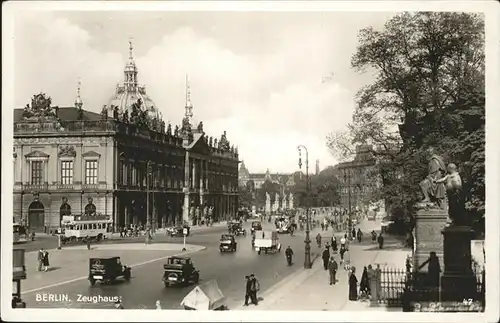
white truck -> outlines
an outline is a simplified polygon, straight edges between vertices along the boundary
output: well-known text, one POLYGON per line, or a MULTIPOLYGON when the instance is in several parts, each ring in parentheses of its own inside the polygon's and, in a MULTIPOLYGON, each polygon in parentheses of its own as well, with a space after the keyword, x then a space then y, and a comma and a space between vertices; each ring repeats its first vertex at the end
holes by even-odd
POLYGON ((254 244, 255 250, 258 252, 259 256, 263 250, 266 254, 271 252, 273 253, 281 251, 281 245, 279 242, 279 236, 277 230, 269 231, 262 231, 258 230, 260 231, 255 231, 255 239, 254 244))

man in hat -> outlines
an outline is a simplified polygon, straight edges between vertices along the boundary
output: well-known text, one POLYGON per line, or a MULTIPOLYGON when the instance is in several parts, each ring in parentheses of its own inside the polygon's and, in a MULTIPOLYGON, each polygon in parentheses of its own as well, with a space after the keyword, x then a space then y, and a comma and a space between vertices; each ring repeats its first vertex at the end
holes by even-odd
POLYGON ((251 291, 252 281, 250 280, 250 276, 246 275, 245 277, 246 281, 246 286, 245 299, 244 306, 248 306, 249 305, 248 302, 251 297, 251 291))
POLYGON ((330 285, 337 283, 336 282, 336 273, 338 269, 338 265, 333 256, 331 256, 328 266, 329 272, 330 281, 329 279, 330 285))
POLYGON ((260 284, 254 274, 252 274, 250 275, 251 287, 251 292, 250 296, 252 301, 252 304, 257 305, 258 305, 258 302, 257 293, 260 289, 260 284))

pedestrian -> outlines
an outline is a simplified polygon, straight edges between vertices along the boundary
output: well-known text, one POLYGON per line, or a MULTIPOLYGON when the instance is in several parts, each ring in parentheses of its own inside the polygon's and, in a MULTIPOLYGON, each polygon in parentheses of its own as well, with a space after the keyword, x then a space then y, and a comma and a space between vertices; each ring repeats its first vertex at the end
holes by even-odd
POLYGON ((325 228, 325 227, 324 223, 321 223, 321 228, 323 232, 325 228))
POLYGON ((334 254, 337 253, 338 249, 336 237, 334 236, 332 236, 331 243, 332 247, 332 251, 334 254))
POLYGON ((381 232, 378 237, 377 240, 377 241, 379 245, 379 249, 382 249, 383 247, 384 241, 384 237, 382 236, 382 232, 381 232))
POLYGON ((44 249, 42 248, 38 251, 37 256, 37 271, 42 271, 43 267, 44 249))
POLYGON ((321 249, 321 240, 322 238, 320 233, 318 233, 316 237, 316 241, 319 249, 320 247, 321 249))
POLYGON ((353 226, 352 230, 351 234, 352 232, 352 239, 354 240, 356 237, 356 230, 353 226))
POLYGON ((336 261, 333 256, 330 259, 328 266, 329 272, 330 281, 330 285, 335 284, 336 282, 336 273, 338 269, 338 265, 336 261))
POLYGON ((246 281, 245 296, 244 306, 248 306, 249 305, 248 302, 250 298, 251 300, 252 290, 251 292, 252 281, 250 280, 250 276, 246 275, 245 277, 246 281))
POLYGON ((85 238, 86 242, 87 250, 91 250, 91 242, 89 237, 88 236, 85 238))
POLYGON ((357 239, 359 243, 361 243, 363 234, 362 233, 360 229, 358 227, 357 235, 357 239))
POLYGON ((419 266, 419 270, 425 266, 426 265, 428 265, 428 285, 431 287, 439 287, 439 279, 441 270, 440 267, 439 259, 437 256, 436 252, 430 252, 430 257, 419 266))
POLYGON ((341 259, 340 263, 342 264, 344 261, 344 255, 346 251, 345 245, 341 244, 340 251, 340 257, 341 259))
POLYGON ((370 285, 367 268, 368 267, 364 266, 360 284, 360 295, 361 295, 367 298, 370 293, 370 285))
POLYGON ((322 255, 324 270, 327 270, 328 268, 328 264, 330 257, 330 253, 328 248, 325 248, 325 249, 322 254, 322 255))
POLYGON ((358 281, 355 274, 355 267, 352 267, 349 277, 349 300, 354 301, 358 300, 357 299, 357 287, 358 281))
POLYGON ((254 274, 252 274, 251 273, 250 278, 252 282, 251 287, 251 296, 252 302, 254 305, 258 305, 258 302, 257 293, 260 289, 260 284, 254 274))
POLYGON ((160 300, 157 300, 156 303, 156 310, 161 310, 162 309, 160 300))
POLYGON ((371 234, 372 236, 372 243, 375 243, 377 239, 377 235, 375 231, 376 230, 372 230, 371 234))
POLYGON ((45 250, 43 254, 43 260, 44 272, 47 272, 49 268, 49 253, 45 250))

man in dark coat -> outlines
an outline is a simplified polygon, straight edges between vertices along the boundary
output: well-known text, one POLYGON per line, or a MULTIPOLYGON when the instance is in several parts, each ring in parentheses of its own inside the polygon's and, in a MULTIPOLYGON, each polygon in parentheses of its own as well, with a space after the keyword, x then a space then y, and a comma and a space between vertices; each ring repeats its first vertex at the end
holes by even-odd
POLYGON ((257 293, 260 289, 260 284, 254 274, 251 274, 250 277, 251 284, 250 287, 251 294, 250 295, 252 303, 252 304, 257 305, 258 305, 258 302, 257 293))
POLYGON ((249 276, 247 275, 245 276, 246 282, 246 286, 245 299, 244 306, 248 306, 249 305, 248 302, 251 297, 252 291, 251 292, 252 281, 251 281, 249 276))
POLYGON ((324 270, 327 270, 328 268, 328 264, 330 257, 330 253, 328 248, 325 248, 322 255, 324 270))
POLYGON ((336 282, 336 273, 338 269, 338 265, 333 256, 330 259, 328 266, 329 272, 330 281, 330 285, 335 284, 336 282))
POLYGON ((379 245, 379 249, 382 249, 383 247, 384 241, 384 237, 383 239, 382 233, 380 233, 377 240, 379 245))

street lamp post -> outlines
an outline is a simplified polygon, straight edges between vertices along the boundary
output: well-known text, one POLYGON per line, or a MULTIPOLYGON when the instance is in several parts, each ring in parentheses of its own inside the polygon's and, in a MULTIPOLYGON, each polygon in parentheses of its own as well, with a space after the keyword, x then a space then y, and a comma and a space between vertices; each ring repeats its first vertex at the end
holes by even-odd
POLYGON ((149 210, 149 187, 150 183, 149 179, 150 173, 150 165, 151 161, 149 159, 146 164, 146 186, 147 200, 146 202, 147 220, 146 226, 148 229, 151 225, 151 218, 149 210))
POLYGON ((307 148, 303 145, 298 145, 299 157, 299 163, 298 163, 300 170, 302 165, 301 154, 301 149, 304 149, 306 154, 306 190, 307 194, 306 209, 306 227, 305 248, 305 253, 304 268, 309 270, 312 266, 311 259, 311 251, 310 242, 311 242, 309 234, 310 232, 310 212, 309 208, 310 198, 310 185, 308 169, 308 152, 307 148))
POLYGON ((352 227, 351 208, 351 176, 349 170, 345 170, 344 173, 344 178, 348 183, 347 182, 348 190, 348 236, 350 240, 353 238, 352 235, 352 227))

